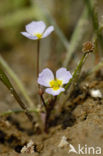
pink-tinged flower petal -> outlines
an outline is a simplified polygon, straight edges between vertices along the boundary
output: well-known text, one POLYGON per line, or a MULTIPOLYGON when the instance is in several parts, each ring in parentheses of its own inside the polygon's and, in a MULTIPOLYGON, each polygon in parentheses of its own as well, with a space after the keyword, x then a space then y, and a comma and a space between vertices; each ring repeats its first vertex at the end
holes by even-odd
POLYGON ((62 67, 63 68, 59 68, 61 69, 57 70, 56 74, 56 78, 59 80, 62 80, 63 84, 67 84, 72 77, 71 73, 68 71, 67 70, 67 69, 62 67))
POLYGON ((47 68, 45 69, 39 74, 38 83, 43 86, 48 87, 50 87, 50 81, 54 80, 54 76, 51 70, 47 68))
POLYGON ((26 32, 21 32, 22 35, 28 38, 33 40, 37 40, 37 37, 35 36, 33 36, 26 32))
POLYGON ((46 27, 45 23, 42 21, 34 21, 30 23, 31 24, 26 25, 26 31, 31 34, 33 35, 36 34, 40 33, 41 35, 43 33, 46 27))
POLYGON ((58 90, 54 90, 51 88, 47 88, 45 91, 45 92, 54 96, 56 96, 60 94, 62 92, 66 90, 63 88, 59 88, 58 90))
POLYGON ((42 38, 44 38, 51 34, 52 31, 54 31, 54 27, 53 26, 49 26, 44 33, 42 38))

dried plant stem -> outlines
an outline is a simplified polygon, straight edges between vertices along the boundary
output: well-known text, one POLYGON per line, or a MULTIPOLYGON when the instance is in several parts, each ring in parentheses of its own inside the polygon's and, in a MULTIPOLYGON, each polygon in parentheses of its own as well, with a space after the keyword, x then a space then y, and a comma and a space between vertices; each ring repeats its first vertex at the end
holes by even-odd
POLYGON ((28 103, 28 104, 32 109, 34 106, 34 105, 32 101, 28 95, 25 88, 24 87, 22 83, 18 77, 9 66, 5 61, 1 55, 0 56, 0 65, 9 75, 13 80, 21 92, 25 99, 28 103))
POLYGON ((16 100, 20 106, 24 111, 30 121, 31 121, 33 125, 33 127, 35 123, 34 118, 29 111, 29 109, 27 107, 22 101, 16 92, 14 88, 6 75, 3 71, 4 70, 0 69, 0 79, 2 82, 9 90, 16 100))

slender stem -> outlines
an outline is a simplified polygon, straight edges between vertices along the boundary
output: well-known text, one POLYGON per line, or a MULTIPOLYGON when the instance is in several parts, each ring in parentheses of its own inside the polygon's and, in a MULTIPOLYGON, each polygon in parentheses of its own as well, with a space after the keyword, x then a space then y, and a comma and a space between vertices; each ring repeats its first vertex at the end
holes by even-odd
MULTIPOLYGON (((85 53, 82 57, 78 65, 73 74, 72 78, 65 87, 66 90, 70 85, 71 83, 74 79, 74 78, 78 77, 79 73, 80 75, 81 68, 85 60, 88 53, 85 53)), ((77 79, 76 78, 76 80, 77 80, 77 79)))
POLYGON ((96 14, 94 6, 94 1, 93 4, 91 0, 84 0, 85 3, 87 7, 89 13, 89 17, 91 17, 93 25, 95 31, 98 31, 99 26, 97 14, 96 14))
MULTIPOLYGON (((77 82, 77 79, 76 79, 79 75, 83 64, 84 64, 86 57, 89 52, 88 53, 84 53, 84 54, 81 59, 77 66, 77 67, 74 72, 72 77, 68 83, 66 84, 65 89, 66 90, 70 87, 71 83, 74 81, 75 78, 77 82)), ((58 95, 57 98, 59 98, 60 97, 62 93, 58 95)))
POLYGON ((95 7, 94 3, 95 4, 92 0, 84 0, 88 10, 89 15, 88 13, 89 17, 91 17, 94 30, 96 34, 100 44, 103 50, 103 37, 100 31, 99 30, 99 24, 98 15, 96 11, 95 7))
POLYGON ((0 79, 3 84, 7 87, 16 100, 20 106, 24 111, 30 121, 31 121, 33 125, 33 127, 35 123, 34 118, 29 111, 29 109, 27 107, 22 101, 15 90, 11 83, 6 75, 3 71, 4 70, 0 69, 0 79))
POLYGON ((32 121, 32 124, 35 125, 35 122, 33 117, 29 111, 26 105, 22 102, 20 98, 14 89, 13 87, 11 90, 11 92, 15 98, 16 100, 19 104, 24 111, 25 109, 25 113, 30 121, 32 121))
POLYGON ((24 87, 22 83, 18 77, 14 72, 5 61, 1 55, 0 56, 0 65, 5 71, 6 69, 6 71, 9 75, 14 81, 15 83, 18 87, 25 99, 28 103, 28 104, 32 109, 34 106, 34 105, 32 101, 28 95, 25 88, 24 87))
MULTIPOLYGON (((18 113, 25 112, 25 111, 21 109, 17 109, 15 110, 9 110, 5 112, 1 113, 0 112, 0 116, 5 116, 10 115, 14 113, 18 113)), ((32 113, 32 112, 35 113, 33 112, 37 113, 41 111, 33 109, 28 111, 32 113)))
POLYGON ((40 65, 39 62, 40 49, 40 40, 37 40, 37 77, 38 79, 39 71, 40 67, 38 66, 40 65))
POLYGON ((87 51, 89 52, 85 52, 80 61, 78 65, 73 74, 72 78, 65 87, 65 89, 68 89, 70 86, 72 82, 72 85, 68 94, 63 101, 63 105, 64 105, 70 96, 76 85, 78 81, 81 70, 84 63, 89 53, 93 52, 91 51, 87 51))
POLYGON ((40 95, 43 105, 45 108, 46 110, 47 108, 47 106, 44 99, 43 95, 40 95))
MULTIPOLYGON (((37 45, 37 79, 39 75, 40 63, 39 65, 40 53, 40 40, 38 38, 37 45)), ((40 95, 39 93, 43 106, 44 104, 45 110, 46 108, 46 104, 43 96, 41 92, 40 95)), ((42 93, 42 89, 40 87, 40 85, 38 85, 39 92, 40 91, 40 89, 42 93)))

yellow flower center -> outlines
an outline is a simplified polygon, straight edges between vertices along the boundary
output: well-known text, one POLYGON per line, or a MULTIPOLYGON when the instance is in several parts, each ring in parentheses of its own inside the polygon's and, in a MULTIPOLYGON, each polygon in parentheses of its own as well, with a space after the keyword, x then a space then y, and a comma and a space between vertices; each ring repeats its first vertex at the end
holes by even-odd
POLYGON ((38 33, 37 34, 33 34, 39 39, 43 38, 42 37, 42 34, 38 33))
POLYGON ((54 90, 56 91, 57 90, 62 86, 62 80, 54 80, 50 81, 50 87, 54 90))

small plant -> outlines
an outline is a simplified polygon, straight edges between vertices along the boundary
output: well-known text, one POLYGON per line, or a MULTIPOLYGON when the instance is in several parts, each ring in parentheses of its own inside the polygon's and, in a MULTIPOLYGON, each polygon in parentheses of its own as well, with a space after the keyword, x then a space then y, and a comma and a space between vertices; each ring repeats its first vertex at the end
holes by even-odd
MULTIPOLYGON (((71 93, 75 87, 74 83, 75 84, 77 83, 81 69, 84 63, 86 57, 89 53, 93 51, 93 46, 91 42, 86 42, 83 46, 83 55, 75 70, 74 69, 74 73, 72 75, 66 68, 62 67, 56 71, 56 72, 55 76, 52 71, 48 68, 43 69, 41 73, 39 73, 40 71, 39 63, 40 53, 40 40, 44 38, 51 34, 54 30, 54 28, 53 26, 49 26, 46 30, 46 26, 44 22, 42 21, 34 21, 27 25, 26 26, 26 32, 21 32, 21 34, 28 38, 32 40, 37 40, 37 59, 36 57, 37 63, 36 68, 37 72, 36 79, 37 79, 38 89, 38 94, 45 109, 41 110, 36 109, 34 110, 30 108, 29 108, 23 103, 18 95, 15 90, 5 73, 0 68, 0 79, 6 86, 11 92, 28 117, 30 121, 32 121, 34 128, 36 122, 34 119, 34 118, 31 113, 32 112, 40 113, 38 114, 41 116, 43 112, 45 114, 45 118, 41 119, 42 120, 44 124, 44 128, 47 133, 48 129, 48 126, 49 120, 51 113, 54 109, 56 102, 59 98, 61 95, 61 93, 67 91, 71 84, 72 88, 70 91, 71 93), (51 97, 46 99, 45 100, 44 96, 45 93, 52 95, 48 97, 51 97), (46 87, 45 92, 43 87, 46 87)), ((66 101, 69 97, 70 93, 69 92, 66 96, 64 103, 66 102, 66 101)), ((9 113, 13 112, 11 111, 12 112, 7 112, 9 113)))

